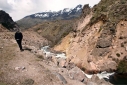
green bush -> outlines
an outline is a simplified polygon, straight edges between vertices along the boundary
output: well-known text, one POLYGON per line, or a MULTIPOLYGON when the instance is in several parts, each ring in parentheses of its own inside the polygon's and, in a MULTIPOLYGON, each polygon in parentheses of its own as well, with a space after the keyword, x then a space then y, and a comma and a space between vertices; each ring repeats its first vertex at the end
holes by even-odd
POLYGON ((127 73, 127 61, 125 60, 121 60, 118 65, 117 70, 118 73, 127 73))
POLYGON ((115 54, 117 55, 115 56, 120 57, 120 54, 118 53, 115 54))

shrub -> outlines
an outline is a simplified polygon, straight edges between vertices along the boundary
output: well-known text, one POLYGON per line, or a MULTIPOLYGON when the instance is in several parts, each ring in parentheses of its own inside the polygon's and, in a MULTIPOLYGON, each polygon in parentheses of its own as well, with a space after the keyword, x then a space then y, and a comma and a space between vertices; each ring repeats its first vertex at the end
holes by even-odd
POLYGON ((82 67, 81 70, 84 71, 87 69, 84 67, 82 67))
POLYGON ((119 62, 118 58, 113 58, 111 59, 117 63, 119 62))
POLYGON ((115 54, 117 55, 115 56, 120 57, 120 54, 118 53, 115 54))
POLYGON ((125 60, 121 60, 118 65, 117 70, 118 73, 127 73, 127 61, 125 60))
POLYGON ((124 47, 124 45, 125 44, 121 43, 121 47, 124 47))
POLYGON ((43 60, 44 58, 44 56, 42 55, 37 55, 37 57, 43 60))

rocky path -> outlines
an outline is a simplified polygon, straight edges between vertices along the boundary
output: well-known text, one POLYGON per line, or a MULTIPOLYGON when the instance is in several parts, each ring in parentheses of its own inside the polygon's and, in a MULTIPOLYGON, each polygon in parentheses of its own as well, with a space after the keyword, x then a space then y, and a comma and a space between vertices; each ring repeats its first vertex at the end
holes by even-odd
MULTIPOLYGON (((10 85, 62 85, 62 83, 58 78, 57 76, 52 73, 50 69, 46 68, 43 64, 45 63, 41 63, 39 62, 43 62, 41 58, 38 58, 38 56, 32 52, 30 51, 35 49, 28 50, 30 49, 26 49, 22 52, 21 53, 13 37, 14 35, 14 33, 8 32, 6 33, 1 33, 0 44, 1 48, 0 49, 1 54, 0 55, 1 59, 0 66, 1 67, 0 72, 0 83, 4 82, 5 84, 10 85)), ((34 42, 29 42, 29 44, 37 44, 34 42)), ((36 39, 33 39, 33 41, 36 41, 37 37, 36 39)), ((30 39, 30 37, 26 39, 26 40, 30 39)), ((35 36, 30 35, 33 37, 35 36)), ((26 38, 25 36, 24 38, 26 38)), ((40 40, 42 40, 41 38, 40 40)), ((39 42, 38 40, 37 42, 39 42)))
MULTIPOLYGON (((35 38, 33 37, 37 37, 31 35, 33 38, 33 41, 29 42, 28 44, 24 44, 22 47, 26 49, 22 52, 21 53, 13 37, 14 35, 14 33, 8 32, 6 33, 1 33, 1 35, 2 35, 0 39, 1 39, 0 44, 1 48, 0 49, 1 55, 0 53, 1 58, 0 67, 1 67, 0 72, 0 84, 3 83, 5 83, 5 85, 64 85, 62 84, 71 85, 76 85, 72 83, 74 82, 68 79, 66 79, 64 77, 60 72, 64 74, 66 73, 62 71, 65 69, 63 68, 58 67, 55 63, 54 63, 50 61, 46 60, 43 59, 43 56, 37 54, 41 51, 39 49, 33 46, 28 46, 31 45, 38 44, 35 42, 37 38, 35 38)), ((25 39, 23 42, 29 39, 25 37, 23 38, 25 39)), ((67 74, 65 76, 66 78, 68 77, 67 74)), ((39 39, 37 40, 41 40, 43 39, 39 39)), ((26 34, 28 34, 27 32, 26 34)), ((80 85, 79 83, 78 85, 80 85)), ((30 37, 29 38, 30 40, 30 37)), ((39 44, 39 41, 38 42, 39 44)), ((67 70, 66 71, 67 73, 67 70)))
POLYGON ((41 62, 42 62, 42 60, 38 58, 37 57, 37 56, 26 50, 22 52, 18 51, 17 50, 16 56, 18 57, 16 57, 11 61, 9 63, 9 67, 14 70, 14 71, 9 74, 11 78, 9 78, 13 80, 11 81, 15 80, 17 85, 20 85, 21 83, 26 84, 24 83, 28 83, 28 84, 29 85, 30 82, 34 82, 30 85, 41 85, 41 84, 46 85, 54 85, 58 83, 58 85, 61 85, 60 82, 55 75, 51 74, 53 73, 48 68, 44 67, 43 63, 38 63, 41 62), (28 82, 27 81, 27 80, 32 80, 28 82), (12 75, 13 74, 15 75, 12 75))
MULTIPOLYGON (((36 36, 33 36, 37 34, 32 33, 31 37, 28 38, 31 40, 28 44, 23 44, 24 51, 22 52, 21 53, 13 37, 15 33, 11 33, 7 32, 6 37, 1 37, 0 46, 1 46, 0 51, 0 58, 1 56, 0 65, 0 84, 5 85, 102 85, 103 82, 104 84, 105 85, 111 85, 103 80, 100 80, 95 76, 92 80, 87 78, 79 68, 72 64, 71 63, 66 65, 66 67, 63 67, 63 64, 64 60, 54 58, 54 57, 45 58, 45 56, 42 52, 37 46, 36 44, 40 42, 40 44, 43 43, 39 41, 35 43, 36 39, 40 40, 44 40, 36 36), (96 83, 96 79, 99 83, 98 84, 96 83), (59 60, 59 66, 57 63, 59 60), (7 37, 9 38, 6 38, 7 37), (38 38, 35 38, 36 37, 38 38)), ((28 40, 25 36, 23 42, 28 40)), ((30 33, 25 33, 28 34, 30 33)))

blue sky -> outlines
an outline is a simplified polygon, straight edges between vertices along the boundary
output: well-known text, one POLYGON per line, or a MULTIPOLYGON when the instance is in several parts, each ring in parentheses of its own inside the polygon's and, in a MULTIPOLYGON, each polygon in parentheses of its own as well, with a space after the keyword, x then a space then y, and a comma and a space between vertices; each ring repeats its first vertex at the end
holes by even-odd
POLYGON ((7 12, 12 17, 14 21, 18 20, 28 15, 40 12, 52 10, 50 11, 56 11, 61 10, 65 8, 73 8, 77 6, 78 4, 82 4, 83 5, 88 4, 92 7, 96 4, 98 4, 100 0, 0 0, 0 10, 3 10, 7 12))

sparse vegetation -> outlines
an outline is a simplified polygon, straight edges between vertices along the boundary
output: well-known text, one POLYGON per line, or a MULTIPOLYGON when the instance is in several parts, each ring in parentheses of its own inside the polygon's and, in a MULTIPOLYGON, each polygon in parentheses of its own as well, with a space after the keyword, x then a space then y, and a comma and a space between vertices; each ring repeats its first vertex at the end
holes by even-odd
POLYGON ((4 83, 0 82, 0 85, 7 85, 4 83))
POLYGON ((120 36, 119 39, 124 39, 124 37, 122 36, 120 36))
POLYGON ((32 79, 27 79, 20 85, 33 85, 34 84, 34 80, 32 79))
POLYGON ((64 37, 69 34, 69 32, 73 30, 73 23, 74 25, 73 20, 55 20, 57 21, 54 21, 50 22, 52 21, 48 22, 48 21, 38 25, 34 27, 33 26, 34 31, 38 32, 39 34, 47 39, 52 42, 52 45, 50 46, 53 46, 60 42, 60 40, 64 37))
POLYGON ((44 58, 44 56, 42 55, 36 55, 38 58, 43 60, 44 58))
POLYGON ((127 41, 124 41, 124 44, 127 44, 127 41))
POLYGON ((124 43, 121 43, 121 47, 124 47, 124 43))
POLYGON ((5 23, 2 23, 2 25, 8 29, 13 29, 14 26, 15 25, 8 22, 5 23))
POLYGON ((117 55, 115 56, 120 57, 120 54, 118 53, 115 54, 117 55))
POLYGON ((118 65, 117 70, 118 73, 127 73, 127 61, 125 60, 121 60, 118 65))
MULTIPOLYGON (((115 29, 114 29, 115 27, 116 29, 116 24, 121 20, 127 20, 127 8, 125 8, 127 5, 127 1, 125 0, 101 0, 99 4, 94 6, 92 10, 93 12, 93 16, 90 21, 87 26, 89 25, 90 26, 91 26, 95 23, 99 21, 103 21, 104 25, 106 25, 106 28, 102 28, 105 29, 110 29, 111 32, 115 33, 115 29), (112 30, 111 28, 113 28, 112 30)), ((86 29, 86 28, 87 27, 83 28, 86 29)))
POLYGON ((81 70, 85 72, 86 68, 84 67, 82 67, 81 70))
POLYGON ((117 63, 119 62, 118 58, 113 58, 111 59, 117 63))

